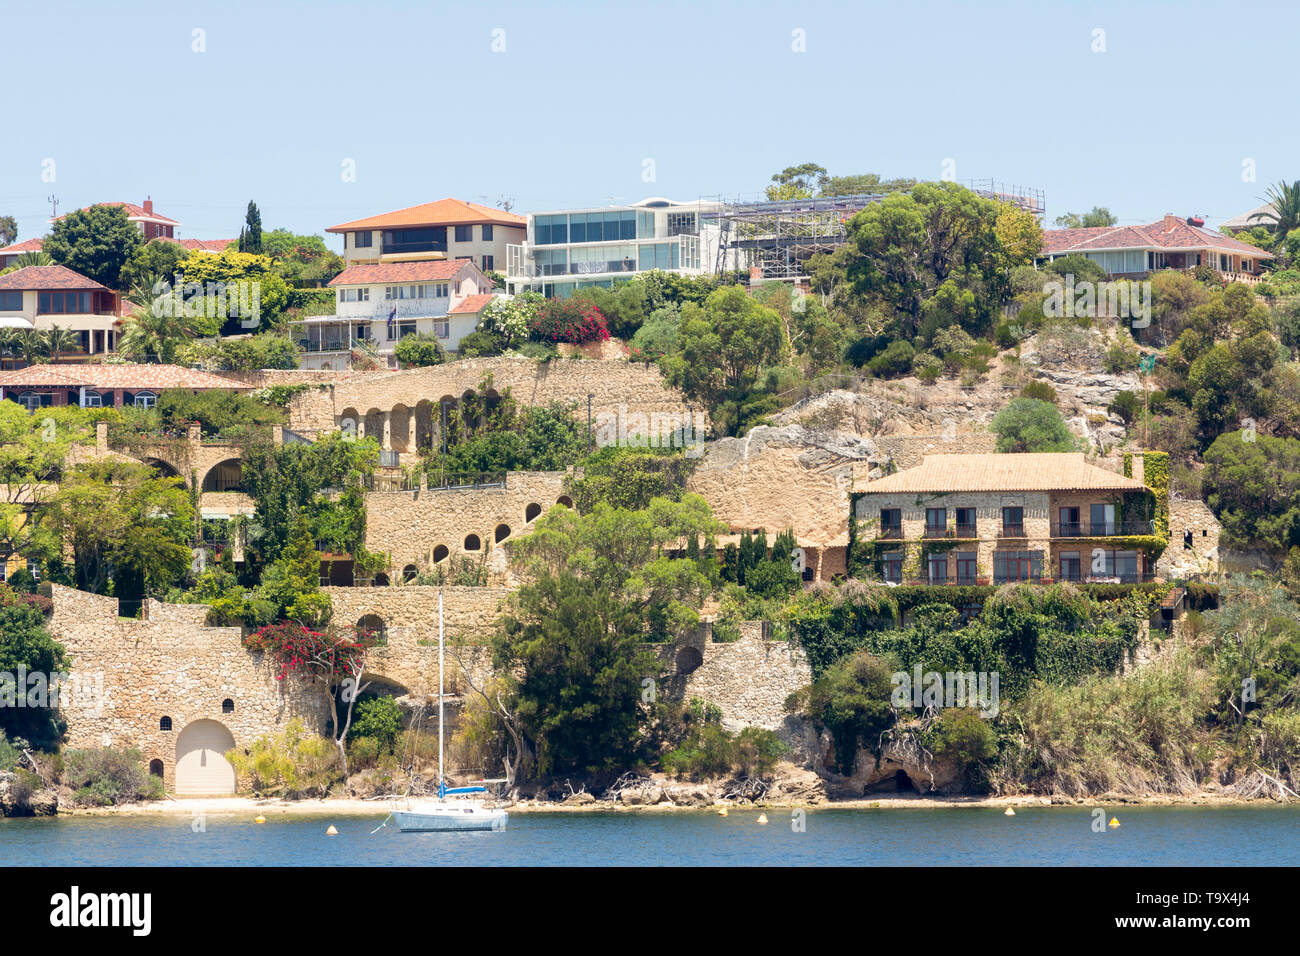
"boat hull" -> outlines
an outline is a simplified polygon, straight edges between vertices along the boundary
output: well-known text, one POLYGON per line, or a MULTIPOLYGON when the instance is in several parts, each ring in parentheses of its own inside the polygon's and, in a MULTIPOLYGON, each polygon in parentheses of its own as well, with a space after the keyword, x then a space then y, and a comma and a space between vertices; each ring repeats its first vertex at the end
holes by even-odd
POLYGON ((457 809, 426 811, 393 811, 392 817, 401 832, 451 832, 505 830, 509 814, 505 811, 479 809, 472 811, 457 809))

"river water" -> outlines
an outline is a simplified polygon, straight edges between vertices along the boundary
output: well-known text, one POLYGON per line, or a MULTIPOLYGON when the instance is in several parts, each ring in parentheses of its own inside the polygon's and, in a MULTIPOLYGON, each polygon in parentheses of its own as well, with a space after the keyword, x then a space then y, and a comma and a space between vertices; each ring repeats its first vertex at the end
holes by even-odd
POLYGON ((1300 807, 1286 807, 1107 807, 1104 818, 1118 817, 1121 827, 1094 831, 1092 807, 1023 808, 1009 818, 999 809, 954 809, 808 810, 801 821, 788 810, 768 810, 766 826, 758 823, 759 811, 634 813, 608 812, 513 814, 506 832, 402 834, 391 824, 372 834, 385 817, 274 816, 259 826, 247 815, 210 815, 200 821, 178 816, 66 817, 0 820, 0 866, 184 865, 188 866, 331 865, 409 866, 446 865, 590 865, 613 866, 698 865, 1184 865, 1217 866, 1294 865, 1300 862, 1300 807), (339 835, 324 832, 333 823, 339 835))

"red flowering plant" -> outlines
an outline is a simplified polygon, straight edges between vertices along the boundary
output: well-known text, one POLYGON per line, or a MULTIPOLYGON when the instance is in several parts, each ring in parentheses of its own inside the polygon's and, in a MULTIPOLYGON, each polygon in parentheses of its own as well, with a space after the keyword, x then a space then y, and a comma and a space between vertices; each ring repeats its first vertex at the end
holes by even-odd
POLYGON ((369 684, 362 681, 368 650, 380 641, 379 633, 370 629, 353 628, 347 636, 312 630, 294 621, 286 620, 261 628, 244 638, 243 645, 250 651, 269 654, 278 665, 277 680, 283 680, 297 671, 313 684, 319 678, 324 680, 335 733, 335 744, 339 752, 345 775, 347 771, 347 758, 344 744, 350 727, 355 700, 369 684))
POLYGON ((608 340, 610 336, 605 317, 599 308, 589 301, 579 298, 549 300, 542 305, 530 325, 530 332, 534 338, 555 343, 564 342, 575 344, 608 340))

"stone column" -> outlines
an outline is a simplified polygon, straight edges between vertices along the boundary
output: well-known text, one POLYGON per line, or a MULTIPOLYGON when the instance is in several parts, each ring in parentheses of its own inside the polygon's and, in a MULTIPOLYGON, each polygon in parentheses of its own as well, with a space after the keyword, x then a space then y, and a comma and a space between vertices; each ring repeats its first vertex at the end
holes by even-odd
POLYGON ((383 423, 381 447, 385 450, 392 450, 391 437, 391 419, 392 413, 390 409, 383 412, 383 423))

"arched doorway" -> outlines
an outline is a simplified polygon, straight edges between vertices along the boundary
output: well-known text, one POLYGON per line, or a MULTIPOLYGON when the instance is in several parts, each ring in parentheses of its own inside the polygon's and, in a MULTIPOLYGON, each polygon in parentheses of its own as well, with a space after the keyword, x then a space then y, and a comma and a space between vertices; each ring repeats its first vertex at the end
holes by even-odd
POLYGON ((210 469, 204 477, 202 488, 202 492, 235 492, 242 491, 242 465, 239 459, 228 459, 219 463, 210 469))
POLYGON ((223 755, 235 746, 234 738, 224 725, 214 720, 202 719, 190 723, 180 734, 177 741, 175 773, 175 793, 180 794, 234 794, 236 790, 236 775, 233 767, 223 755))
POLYGON ((164 765, 162 760, 158 759, 152 759, 149 764, 149 774, 160 778, 164 777, 164 765))

